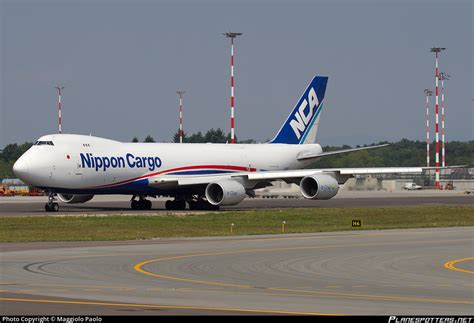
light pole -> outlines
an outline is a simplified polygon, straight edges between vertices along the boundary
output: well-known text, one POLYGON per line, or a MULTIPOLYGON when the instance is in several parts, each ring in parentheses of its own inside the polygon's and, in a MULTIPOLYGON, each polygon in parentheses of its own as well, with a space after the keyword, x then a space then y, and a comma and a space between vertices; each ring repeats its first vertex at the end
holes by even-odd
POLYGON ((235 142, 235 130, 234 125, 235 127, 234 118, 234 49, 233 51, 234 43, 234 39, 238 36, 242 35, 242 33, 234 32, 228 32, 222 34, 231 39, 231 143, 234 144, 235 142))
POLYGON ((445 119, 444 88, 444 82, 445 80, 449 80, 450 77, 451 76, 443 72, 441 72, 439 76, 441 81, 441 140, 442 146, 441 151, 442 159, 441 157, 442 163, 442 167, 446 167, 445 158, 445 119))
POLYGON ((182 106, 182 95, 186 92, 181 90, 180 91, 176 91, 176 92, 179 96, 179 117, 180 121, 179 126, 179 138, 181 144, 183 141, 183 125, 182 106))
POLYGON ((59 85, 55 87, 58 91, 58 130, 60 135, 62 132, 62 98, 61 100, 62 95, 62 91, 64 88, 65 87, 59 85))
POLYGON ((426 157, 427 167, 430 167, 430 137, 429 118, 429 96, 432 96, 433 92, 429 89, 425 89, 424 92, 426 96, 426 157))
POLYGON ((439 164, 439 95, 438 84, 439 80, 438 71, 438 57, 440 52, 447 48, 434 47, 429 50, 435 53, 436 64, 435 67, 435 84, 436 88, 435 91, 436 100, 435 98, 436 109, 435 114, 436 112, 436 120, 435 118, 436 123, 435 127, 436 139, 436 146, 435 144, 436 152, 435 164, 436 168, 435 187, 437 189, 441 189, 440 183, 439 164))

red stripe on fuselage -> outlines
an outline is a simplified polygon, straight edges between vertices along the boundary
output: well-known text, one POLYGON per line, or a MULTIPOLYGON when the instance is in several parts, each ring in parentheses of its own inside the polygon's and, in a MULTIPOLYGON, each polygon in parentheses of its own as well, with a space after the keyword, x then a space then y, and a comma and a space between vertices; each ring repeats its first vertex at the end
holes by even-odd
POLYGON ((111 187, 128 183, 138 180, 147 178, 171 172, 187 170, 202 169, 218 169, 231 170, 240 171, 255 172, 257 168, 244 167, 240 166, 218 165, 202 165, 198 166, 187 166, 176 168, 166 170, 145 175, 127 180, 111 184, 102 185, 93 187, 94 188, 104 188, 111 187))

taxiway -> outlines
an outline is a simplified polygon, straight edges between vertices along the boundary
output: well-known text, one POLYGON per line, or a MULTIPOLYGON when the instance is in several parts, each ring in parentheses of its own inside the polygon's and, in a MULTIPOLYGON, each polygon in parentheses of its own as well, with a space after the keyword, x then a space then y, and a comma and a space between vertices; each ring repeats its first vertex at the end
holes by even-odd
POLYGON ((474 315, 474 244, 473 227, 457 228, 396 230, 215 238, 163 239, 145 241, 1 244, 1 271, 0 301, 2 314, 153 314, 361 314, 474 315))

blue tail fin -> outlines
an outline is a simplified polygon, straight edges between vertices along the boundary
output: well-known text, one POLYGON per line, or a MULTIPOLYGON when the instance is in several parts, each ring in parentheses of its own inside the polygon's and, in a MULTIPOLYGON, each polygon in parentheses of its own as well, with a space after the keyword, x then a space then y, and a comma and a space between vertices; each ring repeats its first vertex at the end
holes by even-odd
POLYGON ((314 143, 316 136, 319 121, 320 113, 322 109, 323 103, 328 77, 315 76, 284 123, 275 137, 269 142, 272 143, 299 144, 314 143))

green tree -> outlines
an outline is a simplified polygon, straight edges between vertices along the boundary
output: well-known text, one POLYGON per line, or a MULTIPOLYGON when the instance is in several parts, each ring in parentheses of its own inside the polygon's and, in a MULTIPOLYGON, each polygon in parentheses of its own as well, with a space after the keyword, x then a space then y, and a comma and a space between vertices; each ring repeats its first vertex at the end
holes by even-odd
POLYGON ((239 142, 239 143, 244 144, 255 144, 256 142, 256 140, 252 139, 248 139, 240 141, 239 142))
MULTIPOLYGON (((180 141, 179 129, 173 136, 172 142, 177 143, 181 142, 180 141)), ((188 139, 186 134, 183 130, 183 139, 182 137, 183 143, 188 142, 188 139)))
POLYGON ((200 130, 199 132, 188 137, 187 142, 192 143, 203 143, 204 141, 204 137, 201 132, 200 130))
POLYGON ((204 138, 204 142, 211 143, 223 143, 227 142, 227 137, 223 131, 222 129, 218 128, 216 129, 212 128, 205 134, 204 138))
POLYGON ((6 146, 5 147, 0 155, 0 158, 6 161, 14 161, 16 160, 33 145, 29 142, 26 142, 20 145, 16 144, 10 144, 6 146))
POLYGON ((9 178, 14 177, 13 170, 12 170, 14 162, 25 152, 32 146, 32 142, 26 142, 20 145, 16 144, 9 144, 1 151, 0 156, 0 178, 9 178))
POLYGON ((13 177, 12 167, 13 163, 14 162, 7 162, 1 159, 0 160, 0 179, 13 177))
POLYGON ((132 140, 133 143, 138 143, 139 141, 137 137, 134 137, 132 140))
POLYGON ((149 135, 145 138, 144 142, 147 143, 153 143, 156 141, 149 135))
MULTIPOLYGON (((201 131, 189 135, 183 132, 183 142, 190 143, 231 143, 230 133, 226 134, 224 132, 220 127, 216 129, 212 128, 203 135, 201 131)), ((257 142, 253 139, 248 139, 243 141, 239 141, 237 137, 235 137, 235 143, 245 143, 250 144, 257 142)), ((173 137, 172 142, 177 143, 179 142, 179 130, 174 133, 173 137)))

